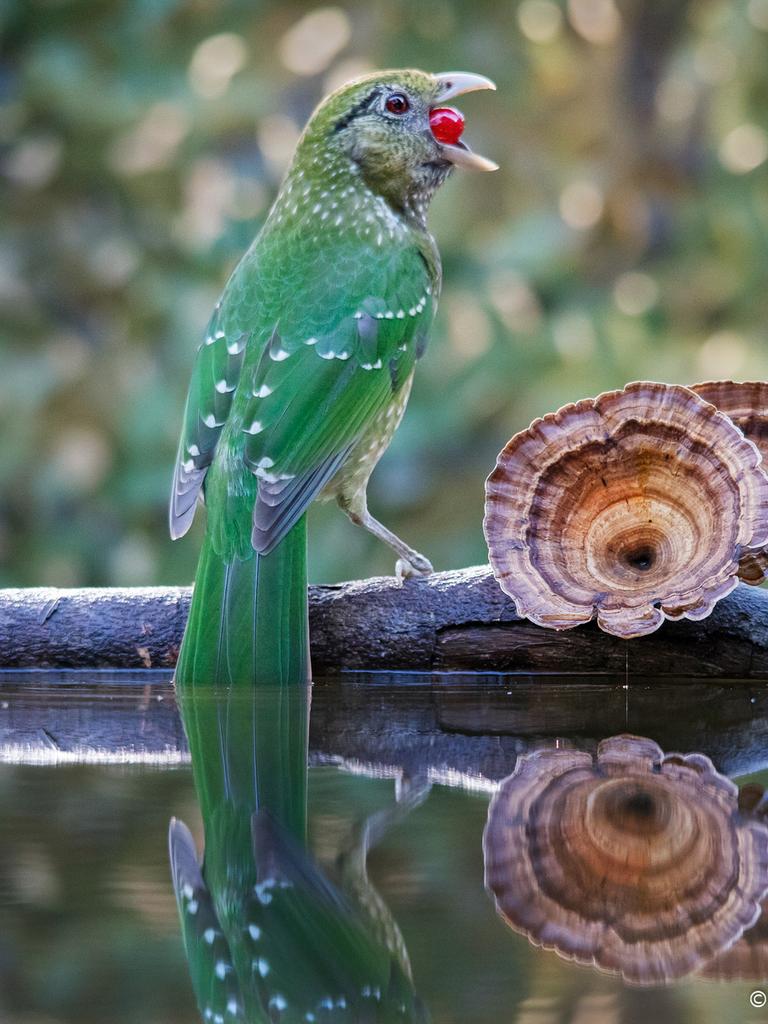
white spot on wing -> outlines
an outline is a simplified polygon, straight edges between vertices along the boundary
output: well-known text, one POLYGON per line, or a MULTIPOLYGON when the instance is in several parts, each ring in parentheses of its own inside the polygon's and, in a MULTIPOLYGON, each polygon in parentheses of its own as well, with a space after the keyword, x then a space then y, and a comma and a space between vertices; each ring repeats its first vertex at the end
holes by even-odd
POLYGON ((245 349, 246 335, 244 334, 232 342, 227 344, 227 351, 229 354, 236 355, 241 353, 245 349))
POLYGON ((252 969, 258 973, 262 977, 266 977, 270 970, 270 966, 268 962, 265 958, 261 957, 252 961, 252 969))
POLYGON ((261 904, 267 905, 271 902, 273 897, 270 890, 274 888, 276 884, 274 879, 268 878, 254 887, 254 892, 261 904))
POLYGON ((343 361, 349 358, 350 352, 346 350, 342 350, 337 352, 332 351, 326 352, 318 352, 317 354, 322 358, 328 360, 336 358, 343 361))

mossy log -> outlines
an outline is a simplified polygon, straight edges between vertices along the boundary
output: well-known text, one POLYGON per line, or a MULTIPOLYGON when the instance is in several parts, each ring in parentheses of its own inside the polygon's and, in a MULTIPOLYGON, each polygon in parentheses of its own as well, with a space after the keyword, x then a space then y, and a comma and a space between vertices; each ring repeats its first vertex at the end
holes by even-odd
MULTIPOLYGON (((561 632, 544 629, 518 617, 512 603, 500 590, 486 565, 402 582, 390 577, 309 588, 312 659, 316 674, 345 670, 598 673, 701 678, 768 679, 768 592, 740 584, 705 620, 668 622, 652 635, 627 641, 602 633, 594 623, 561 632)), ((189 604, 190 588, 66 589, 0 590, 0 666, 8 668, 172 668, 176 660, 189 604)))

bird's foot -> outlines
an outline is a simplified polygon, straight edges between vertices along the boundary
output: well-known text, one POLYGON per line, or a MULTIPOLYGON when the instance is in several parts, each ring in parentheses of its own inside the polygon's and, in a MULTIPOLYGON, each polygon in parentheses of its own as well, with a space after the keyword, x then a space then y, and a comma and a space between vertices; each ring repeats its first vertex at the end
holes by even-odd
POLYGON ((426 769, 420 769, 412 774, 406 768, 401 775, 395 777, 395 799, 397 804, 409 808, 416 807, 424 801, 429 794, 431 785, 426 769))
POLYGON ((398 580, 403 581, 414 577, 430 575, 435 571, 430 561, 424 556, 416 552, 412 552, 408 558, 401 557, 397 560, 395 568, 395 574, 398 580))

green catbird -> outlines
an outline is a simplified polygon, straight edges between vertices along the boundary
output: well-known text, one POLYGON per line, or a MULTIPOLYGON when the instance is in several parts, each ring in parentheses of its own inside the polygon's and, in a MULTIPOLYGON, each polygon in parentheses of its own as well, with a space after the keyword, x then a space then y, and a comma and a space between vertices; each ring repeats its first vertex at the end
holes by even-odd
POLYGON ((259 234, 232 274, 211 319, 193 371, 172 490, 169 525, 174 539, 187 532, 202 494, 207 508, 207 527, 176 676, 187 683, 276 684, 306 679, 309 673, 306 594, 306 509, 315 498, 335 498, 349 517, 391 546, 405 575, 431 572, 431 563, 372 517, 366 506, 366 482, 399 423, 408 398, 416 362, 423 355, 441 284, 440 256, 426 222, 428 203, 454 166, 492 171, 496 165, 472 152, 461 139, 462 115, 443 103, 460 94, 495 86, 483 76, 459 72, 433 75, 415 69, 378 72, 344 85, 321 103, 306 126, 277 197, 259 234))

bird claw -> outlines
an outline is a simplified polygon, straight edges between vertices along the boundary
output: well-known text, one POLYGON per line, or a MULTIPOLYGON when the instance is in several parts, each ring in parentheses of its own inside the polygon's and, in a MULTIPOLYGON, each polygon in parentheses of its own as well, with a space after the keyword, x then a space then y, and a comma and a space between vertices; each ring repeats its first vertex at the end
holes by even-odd
POLYGON ((409 774, 406 769, 401 775, 395 777, 395 800, 398 805, 408 808, 412 808, 422 803, 430 793, 431 785, 428 774, 425 770, 419 770, 413 775, 409 774))
POLYGON ((414 577, 430 575, 435 571, 430 561, 424 556, 416 552, 408 558, 399 558, 396 563, 395 570, 395 574, 398 580, 403 581, 414 577))

